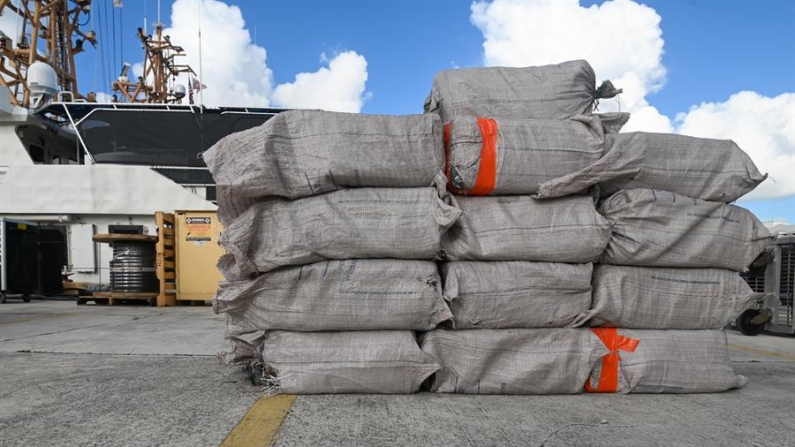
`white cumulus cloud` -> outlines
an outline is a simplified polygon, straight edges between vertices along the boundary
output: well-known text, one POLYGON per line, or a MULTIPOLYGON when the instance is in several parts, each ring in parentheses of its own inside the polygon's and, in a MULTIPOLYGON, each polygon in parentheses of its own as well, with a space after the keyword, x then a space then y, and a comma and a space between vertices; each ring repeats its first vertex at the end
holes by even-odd
MULTIPOLYGON (((365 86, 368 76, 366 58, 352 51, 347 51, 339 54, 328 61, 328 68, 324 67, 313 73, 300 73, 296 75, 294 82, 281 84, 273 91, 273 101, 281 106, 291 108, 316 108, 344 112, 357 112, 361 110, 365 97, 365 86)), ((325 54, 320 57, 322 61, 329 60, 325 54)))
POLYGON ((691 107, 689 111, 678 115, 673 121, 649 104, 647 97, 661 90, 666 81, 666 70, 662 62, 664 43, 660 16, 654 9, 631 0, 613 0, 588 7, 581 6, 578 0, 541 1, 519 0, 474 1, 471 7, 471 21, 483 34, 484 64, 494 66, 528 66, 550 64, 576 59, 587 59, 596 71, 598 81, 609 79, 625 92, 616 100, 602 100, 599 111, 626 111, 633 114, 624 131, 674 132, 695 136, 734 140, 749 154, 761 171, 770 173, 771 178, 746 197, 751 200, 795 195, 795 93, 787 93, 771 98, 751 92, 740 92, 720 103, 705 103, 691 107))
POLYGON ((474 2, 471 8, 471 22, 484 33, 484 63, 491 66, 527 66, 553 64, 569 60, 587 59, 600 79, 611 79, 616 86, 624 89, 618 104, 612 100, 601 101, 600 111, 614 111, 619 109, 635 114, 627 127, 628 130, 639 129, 654 131, 671 131, 670 120, 648 104, 645 97, 661 88, 665 80, 666 70, 662 64, 663 42, 659 16, 653 8, 627 0, 608 1, 600 6, 582 7, 577 0, 543 1, 496 0, 492 2, 474 2))
POLYGON ((742 200, 748 200, 789 196, 795 194, 795 93, 785 93, 772 98, 759 95, 754 92, 744 91, 732 95, 727 101, 719 103, 704 103, 692 107, 688 112, 679 114, 676 118, 677 132, 688 135, 707 138, 732 139, 748 153, 761 171, 769 173, 770 178, 742 200))
MULTIPOLYGON (((342 53, 330 60, 320 60, 328 65, 315 72, 297 74, 295 82, 274 86, 273 73, 267 62, 267 50, 253 42, 240 7, 217 0, 176 0, 172 6, 171 25, 162 32, 168 35, 173 43, 184 48, 187 55, 176 60, 180 64, 189 64, 200 78, 207 87, 203 92, 203 103, 208 106, 297 107, 359 112, 366 97, 367 64, 365 57, 351 51, 342 53), (199 30, 201 24, 201 65, 199 54, 199 30)), ((140 76, 143 66, 140 62, 133 65, 133 74, 140 76)), ((188 75, 180 75, 177 82, 188 86, 188 75)))
MULTIPOLYGON (((177 59, 177 63, 188 63, 198 74, 201 66, 202 83, 209 87, 203 91, 204 104, 212 106, 257 106, 266 107, 270 105, 269 97, 272 91, 272 71, 266 64, 267 52, 264 48, 253 43, 240 8, 215 0, 177 0, 173 3, 171 17, 171 26, 163 31, 165 35, 169 35, 173 43, 184 48, 188 56, 177 59), (199 25, 201 25, 201 64, 199 49, 199 25)), ((180 82, 187 86, 187 76, 182 76, 180 82)))

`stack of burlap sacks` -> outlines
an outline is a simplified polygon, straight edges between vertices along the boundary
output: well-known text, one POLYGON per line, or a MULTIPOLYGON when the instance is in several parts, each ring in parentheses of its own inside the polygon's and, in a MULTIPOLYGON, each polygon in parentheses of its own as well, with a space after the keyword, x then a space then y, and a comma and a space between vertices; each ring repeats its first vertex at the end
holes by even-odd
POLYGON ((459 198, 464 215, 447 235, 454 237, 460 225, 462 235, 445 247, 449 258, 494 261, 550 261, 570 264, 544 264, 529 262, 450 263, 445 266, 445 297, 450 300, 458 329, 483 328, 464 331, 439 329, 426 334, 422 348, 439 359, 442 368, 435 376, 433 389, 445 392, 482 393, 576 393, 584 390, 596 392, 713 392, 742 386, 746 381, 731 370, 725 333, 719 331, 753 301, 752 291, 737 274, 763 249, 770 236, 761 223, 748 211, 726 204, 750 191, 766 178, 733 142, 661 134, 617 133, 629 117, 625 114, 591 114, 591 101, 617 92, 608 82, 596 89, 592 70, 583 60, 552 66, 524 69, 488 68, 444 72, 437 76, 425 109, 439 112, 448 125, 448 175, 454 191, 487 196, 459 198), (599 216, 587 195, 599 198, 599 216), (591 293, 591 264, 571 264, 595 261, 591 293), (594 330, 561 327, 594 326, 594 330), (488 210, 480 220, 479 210, 488 210))
POLYGON ((227 314, 227 333, 234 346, 228 356, 231 361, 249 363, 260 377, 266 377, 270 389, 291 393, 412 393, 440 367, 434 359, 420 350, 414 331, 428 331, 452 317, 441 295, 442 286, 435 261, 441 256, 441 236, 462 213, 445 202, 444 156, 441 120, 436 115, 381 116, 312 111, 289 111, 278 114, 263 125, 223 139, 203 155, 217 183, 219 218, 225 226, 220 242, 227 252, 218 264, 227 281, 220 284, 214 303, 215 310, 227 314))
POLYGON ((584 60, 543 67, 466 69, 441 72, 436 78, 423 115, 394 117, 299 111, 281 113, 261 127, 227 137, 204 155, 218 186, 219 216, 227 227, 221 241, 228 253, 218 264, 228 281, 221 284, 213 306, 227 315, 232 361, 253 365, 271 389, 294 393, 374 392, 411 393, 425 380, 432 391, 486 394, 537 394, 598 392, 710 392, 743 386, 745 379, 731 370, 723 327, 751 303, 753 295, 738 274, 764 247, 770 236, 750 212, 727 204, 753 189, 765 178, 733 142, 644 133, 618 134, 629 114, 592 114, 596 101, 620 93, 607 81, 597 89, 593 71, 584 60))
POLYGON ((575 195, 548 200, 535 200, 531 195, 537 192, 539 184, 590 166, 602 157, 606 136, 618 131, 628 118, 628 114, 591 114, 596 93, 594 72, 585 61, 536 68, 484 68, 448 71, 437 74, 425 110, 440 114, 445 125, 447 170, 453 202, 464 213, 445 236, 442 244, 447 261, 439 266, 444 280, 444 295, 454 315, 453 327, 436 329, 422 336, 422 349, 435 357, 441 365, 430 386, 435 392, 485 394, 552 394, 581 392, 590 372, 608 351, 592 331, 571 328, 590 307, 593 263, 606 249, 611 233, 609 222, 595 211, 593 196, 575 195))

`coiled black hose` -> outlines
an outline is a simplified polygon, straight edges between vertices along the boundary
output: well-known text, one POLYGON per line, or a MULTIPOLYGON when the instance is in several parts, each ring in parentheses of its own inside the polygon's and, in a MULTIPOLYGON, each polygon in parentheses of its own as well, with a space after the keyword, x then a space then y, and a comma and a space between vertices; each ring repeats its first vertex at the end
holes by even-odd
POLYGON ((118 241, 113 244, 113 258, 110 262, 110 276, 111 288, 113 292, 137 293, 154 293, 159 292, 159 283, 156 273, 156 255, 155 244, 151 242, 129 241, 118 241))

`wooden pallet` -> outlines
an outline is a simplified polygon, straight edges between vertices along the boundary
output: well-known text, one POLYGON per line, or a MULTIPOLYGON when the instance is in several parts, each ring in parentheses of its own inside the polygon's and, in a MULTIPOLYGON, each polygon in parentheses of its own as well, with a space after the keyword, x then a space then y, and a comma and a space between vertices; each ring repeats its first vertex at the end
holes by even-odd
POLYGON ((97 304, 108 304, 112 305, 117 304, 117 301, 126 300, 143 300, 147 301, 151 304, 155 303, 159 293, 137 293, 115 292, 94 292, 91 297, 81 297, 77 298, 77 304, 80 305, 85 304, 88 300, 92 300, 97 304))
POLYGON ((175 218, 174 213, 156 212, 155 218, 158 234, 158 240, 156 244, 156 271, 160 284, 160 290, 156 297, 157 307, 172 306, 176 305, 176 259, 175 218))
POLYGON ((112 243, 121 241, 140 242, 156 242, 158 238, 156 236, 137 234, 115 234, 97 234, 92 237, 93 241, 103 243, 112 243))

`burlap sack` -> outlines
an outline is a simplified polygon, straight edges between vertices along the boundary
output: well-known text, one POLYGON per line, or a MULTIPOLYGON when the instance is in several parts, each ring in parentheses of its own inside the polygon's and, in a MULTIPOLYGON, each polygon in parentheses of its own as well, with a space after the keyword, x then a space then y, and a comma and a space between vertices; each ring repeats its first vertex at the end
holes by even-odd
POLYGON ((499 118, 454 117, 446 129, 448 156, 448 175, 451 185, 456 193, 478 195, 502 195, 531 194, 537 192, 539 184, 577 171, 597 161, 603 154, 605 135, 608 131, 600 115, 577 115, 568 120, 543 120, 499 118))
POLYGON ((435 262, 429 261, 356 259, 327 261, 301 266, 286 267, 266 273, 252 280, 221 282, 213 302, 215 313, 227 313, 227 333, 237 335, 264 330, 316 331, 377 330, 399 329, 412 330, 430 330, 443 321, 451 319, 452 315, 441 295, 442 286, 435 262))
POLYGON ((551 198, 580 193, 595 185, 599 185, 602 196, 606 197, 622 189, 647 188, 669 191, 686 196, 711 201, 732 202, 750 192, 768 176, 760 173, 750 157, 732 141, 697 138, 679 135, 637 132, 606 136, 606 153, 600 160, 581 170, 541 184, 536 195, 537 198, 551 198))
POLYGON ((718 268, 742 271, 754 260, 772 238, 771 234, 753 214, 742 208, 720 202, 710 202, 691 198, 668 192, 649 189, 622 190, 602 203, 601 212, 613 225, 613 235, 600 261, 606 264, 661 267, 718 268))
POLYGON ((229 135, 205 152, 203 157, 215 180, 221 221, 227 225, 258 199, 270 196, 293 198, 305 197, 350 187, 421 187, 429 185, 444 166, 441 120, 435 115, 388 116, 344 113, 309 110, 292 110, 277 114, 261 126, 229 135))
POLYGON ((463 211, 463 215, 443 237, 442 247, 448 260, 519 261, 586 263, 598 258, 606 246, 611 232, 609 222, 596 212, 591 198, 586 196, 572 196, 549 201, 545 200, 536 200, 528 196, 476 197, 450 196, 448 200, 463 211))
POLYGON ((480 67, 440 71, 434 78, 431 92, 425 101, 424 112, 439 113, 444 123, 456 116, 505 117, 524 119, 550 119, 565 120, 577 115, 592 113, 594 102, 602 98, 610 98, 621 92, 607 82, 596 88, 594 71, 587 61, 577 60, 554 65, 521 68, 503 67, 480 67))
POLYGON ((436 187, 420 188, 356 188, 295 200, 269 198, 252 206, 223 231, 219 242, 229 252, 220 259, 218 266, 228 280, 240 280, 284 266, 308 264, 328 259, 387 258, 422 260, 433 260, 440 255, 441 234, 453 224, 460 214, 460 210, 441 201, 436 187))
MULTIPOLYGON (((641 330, 617 329, 618 336, 639 341, 633 352, 621 349, 617 350, 619 358, 619 367, 617 387, 617 393, 699 393, 720 392, 735 388, 742 388, 748 380, 745 376, 735 374, 730 363, 726 334, 719 330, 641 330)), ((609 380, 601 377, 604 370, 604 362, 609 356, 596 365, 589 379, 589 385, 596 388, 600 380, 609 380)))
POLYGON ((440 269, 444 282, 444 298, 449 302, 454 318, 454 328, 460 329, 488 328, 492 329, 519 328, 565 327, 590 308, 592 264, 537 263, 533 262, 490 262, 464 261, 442 263, 440 269))
POLYGON ((423 351, 434 357, 442 367, 433 378, 432 391, 443 393, 484 394, 571 394, 580 393, 593 367, 608 351, 603 344, 589 329, 501 329, 453 330, 439 329, 426 333, 422 344, 423 351))
POLYGON ((291 394, 373 393, 388 394, 408 394, 416 392, 424 380, 438 370, 439 366, 433 358, 420 350, 412 331, 372 331, 304 333, 298 332, 275 331, 267 333, 261 345, 263 369, 271 390, 291 394))
POLYGON ((587 313, 590 326, 597 326, 646 329, 720 329, 735 320, 737 316, 754 303, 756 296, 744 280, 734 271, 708 268, 698 269, 616 266, 599 264, 594 267, 593 282, 593 304, 587 313))

